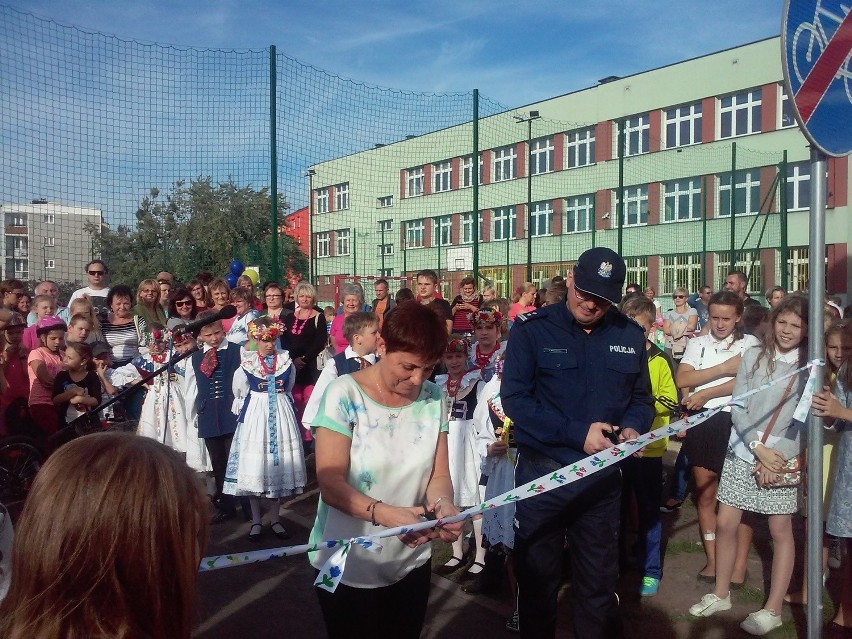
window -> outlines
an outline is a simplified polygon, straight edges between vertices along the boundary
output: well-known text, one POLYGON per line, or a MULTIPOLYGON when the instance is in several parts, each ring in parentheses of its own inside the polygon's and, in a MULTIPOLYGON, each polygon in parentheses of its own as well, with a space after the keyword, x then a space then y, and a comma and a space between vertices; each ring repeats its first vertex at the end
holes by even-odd
POLYGON ((393 224, 393 220, 382 220, 378 222, 379 226, 379 232, 388 232, 392 231, 393 224))
POLYGON ((622 226, 634 226, 647 224, 648 218, 648 200, 647 185, 628 187, 624 189, 624 202, 622 226))
POLYGON ((794 210, 809 209, 810 203, 810 166, 809 162, 801 162, 787 164, 786 198, 786 202, 788 210, 794 210))
MULTIPOLYGON (((737 179, 734 192, 734 204, 736 215, 759 214, 760 200, 760 193, 759 170, 736 171, 737 179)), ((731 215, 731 174, 727 173, 719 177, 719 183, 718 208, 720 217, 727 217, 731 215)))
POLYGON ((701 143, 702 139, 702 104, 700 102, 665 110, 665 148, 669 149, 689 145, 701 143))
POLYGON ((444 162, 433 164, 433 192, 440 192, 449 191, 451 188, 452 164, 451 160, 444 162))
POLYGON ((13 213, 8 215, 6 219, 9 226, 27 226, 27 216, 24 214, 13 213))
POLYGON ((492 217, 493 228, 492 235, 492 240, 497 241, 515 239, 517 236, 517 221, 516 208, 512 206, 494 209, 492 217))
POLYGON ((762 296, 760 288, 762 280, 762 268, 759 251, 741 250, 737 252, 737 259, 732 269, 730 263, 730 252, 715 253, 717 291, 723 289, 726 276, 731 270, 740 270, 747 274, 748 278, 746 293, 762 296))
POLYGON ((809 247, 803 247, 801 248, 790 248, 786 266, 788 274, 788 284, 791 291, 803 290, 807 287, 809 278, 809 247))
POLYGON ((424 185, 424 168, 422 166, 406 170, 406 197, 414 197, 423 195, 424 185))
POLYGON ((328 213, 329 209, 329 191, 327 187, 325 188, 317 189, 316 193, 315 212, 319 214, 328 213))
MULTIPOLYGON (((700 254, 663 255, 660 260, 661 278, 661 289, 659 295, 669 295, 678 287, 682 287, 691 292, 697 291, 703 284, 701 280, 701 263, 700 254)), ((674 306, 673 302, 669 302, 672 308, 674 306)))
POLYGON ((344 210, 349 208, 349 182, 335 185, 335 211, 344 210))
POLYGON ((505 267, 501 268, 490 268, 480 267, 479 272, 482 278, 491 282, 495 290, 498 297, 503 297, 510 298, 512 294, 510 286, 509 275, 505 267))
POLYGON ((330 254, 330 233, 328 232, 316 233, 316 257, 328 257, 330 254))
POLYGON ((554 171, 554 144, 552 136, 544 138, 532 141, 530 148, 530 175, 536 175, 554 171))
POLYGON ((778 117, 777 128, 787 128, 795 126, 797 125, 792 105, 783 85, 783 84, 778 86, 779 93, 778 106, 778 117))
POLYGON ((594 221, 594 195, 585 195, 583 196, 575 196, 566 198, 566 233, 590 231, 593 229, 594 221))
POLYGON ((566 133, 567 159, 567 168, 573 168, 590 165, 595 163, 595 127, 588 128, 566 133))
POLYGON ((552 203, 548 201, 533 203, 532 205, 529 222, 529 232, 531 237, 552 235, 553 229, 553 212, 552 203))
POLYGON ((385 208, 393 206, 393 195, 381 197, 378 198, 378 207, 385 208))
MULTIPOLYGON (((461 215, 461 244, 470 244, 474 242, 473 233, 474 233, 473 218, 473 213, 465 213, 461 215)), ((478 241, 481 242, 483 237, 482 216, 479 212, 478 219, 479 224, 478 231, 478 241)))
POLYGON ((380 277, 383 277, 388 278, 393 277, 393 268, 388 268, 384 269, 379 269, 379 273, 380 277))
POLYGON ((335 231, 335 255, 339 256, 350 255, 350 229, 343 229, 335 231))
POLYGON ((494 150, 493 155, 493 181, 497 182, 516 178, 516 169, 517 151, 514 145, 503 147, 494 150))
POLYGON ((642 290, 649 285, 648 276, 648 262, 647 257, 628 257, 624 259, 626 267, 626 276, 625 281, 628 283, 637 283, 642 290))
POLYGON ((434 219, 433 236, 433 246, 444 246, 452 244, 452 235, 451 216, 447 215, 448 216, 440 216, 434 219))
MULTIPOLYGON (((461 175, 460 188, 464 188, 471 187, 473 184, 472 170, 473 166, 472 156, 469 156, 461 158, 461 175)), ((482 183, 483 160, 481 156, 479 159, 479 183, 482 183)))
POLYGON ((53 259, 46 259, 45 262, 45 269, 55 269, 55 260, 53 259))
POLYGON ((700 178, 664 182, 664 199, 663 222, 671 222, 701 219, 702 201, 702 191, 700 178))
POLYGON ((628 156, 649 153, 650 119, 648 113, 624 120, 624 156, 628 156))
POLYGON ((45 237, 44 240, 44 246, 49 247, 54 247, 55 245, 55 238, 53 237, 45 237))
POLYGON ((422 248, 424 245, 424 220, 421 219, 405 222, 405 248, 422 248))
POLYGON ((392 256, 394 253, 394 244, 382 244, 378 246, 379 252, 379 257, 383 256, 392 256))
POLYGON ((734 95, 719 98, 719 138, 725 138, 761 132, 761 97, 760 90, 755 90, 734 95))
POLYGON ((45 223, 48 224, 54 224, 55 222, 55 215, 53 214, 45 214, 44 219, 45 223))

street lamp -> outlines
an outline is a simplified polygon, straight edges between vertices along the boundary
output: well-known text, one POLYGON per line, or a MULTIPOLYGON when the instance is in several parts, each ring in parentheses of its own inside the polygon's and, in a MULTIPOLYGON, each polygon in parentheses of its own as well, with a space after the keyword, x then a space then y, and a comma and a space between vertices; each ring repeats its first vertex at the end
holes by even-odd
MULTIPOLYGON (((314 204, 313 183, 313 178, 316 174, 316 170, 309 169, 304 176, 309 178, 309 206, 308 229, 309 240, 308 245, 308 258, 309 266, 308 281, 313 282, 316 275, 313 246, 314 242, 314 238, 312 229, 313 227, 314 204)), ((318 284, 318 277, 315 284, 318 284)))
POLYGON ((527 185, 526 226, 525 230, 527 238, 527 250, 526 281, 532 281, 532 258, 531 253, 532 247, 531 224, 532 188, 532 151, 531 147, 532 133, 532 122, 541 118, 539 111, 535 110, 530 110, 528 116, 513 116, 517 123, 527 123, 528 127, 527 144, 527 185))

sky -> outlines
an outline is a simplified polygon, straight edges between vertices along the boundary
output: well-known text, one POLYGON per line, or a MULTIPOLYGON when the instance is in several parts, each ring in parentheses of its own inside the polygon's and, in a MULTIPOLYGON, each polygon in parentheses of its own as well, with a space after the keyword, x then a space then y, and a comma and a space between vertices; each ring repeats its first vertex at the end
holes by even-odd
POLYGON ((64 24, 133 40, 186 47, 230 49, 263 49, 274 43, 279 52, 340 76, 383 87, 424 92, 462 92, 474 89, 510 108, 594 85, 601 78, 612 75, 623 76, 776 35, 780 32, 782 0, 557 0, 435 0, 422 4, 392 0, 145 0, 0 0, 9 6, 64 24))

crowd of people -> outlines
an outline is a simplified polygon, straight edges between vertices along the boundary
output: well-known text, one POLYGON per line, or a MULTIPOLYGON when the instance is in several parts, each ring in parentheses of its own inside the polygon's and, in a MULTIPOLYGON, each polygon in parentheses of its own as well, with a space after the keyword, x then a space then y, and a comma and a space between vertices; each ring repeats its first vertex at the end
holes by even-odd
MULTIPOLYGON (((634 564, 642 573, 639 595, 656 596, 663 578, 662 518, 680 508, 691 486, 706 563, 696 577, 713 589, 687 611, 699 618, 731 608, 730 590, 745 585, 753 516, 766 515, 773 541, 772 579, 765 603, 740 624, 750 634, 762 635, 781 625, 781 605, 806 602, 807 592, 788 592, 794 567, 792 516, 801 508, 803 481, 798 461, 807 447, 806 428, 792 415, 805 387, 807 346, 808 296, 774 287, 766 293, 766 307, 746 294, 746 274, 729 272, 722 290, 676 288, 664 303, 653 289, 627 283, 624 259, 608 248, 583 252, 567 278, 555 277, 541 290, 527 281, 507 300, 465 276, 455 295, 443 296, 434 270, 417 272, 413 287, 391 293, 387 279, 376 279, 371 304, 358 282, 342 287, 339 307, 320 307, 311 283, 256 285, 243 276, 235 289, 204 271, 184 286, 164 271, 136 286, 107 286, 108 267, 101 259, 86 264, 87 286, 74 292, 62 308, 56 283, 41 281, 30 296, 22 282, 4 280, 0 313, 0 434, 28 434, 52 454, 26 503, 13 556, 12 587, 0 613, 3 636, 66 636, 44 618, 49 596, 71 597, 80 584, 35 595, 34 559, 49 495, 59 481, 75 484, 77 496, 103 490, 104 475, 62 475, 60 462, 95 465, 93 450, 119 450, 101 463, 112 481, 121 481, 118 460, 137 455, 164 467, 177 492, 156 502, 165 523, 133 503, 110 505, 174 538, 170 552, 183 554, 175 575, 182 611, 127 606, 91 632, 92 609, 69 600, 61 618, 83 636, 110 636, 129 627, 146 636, 189 636, 188 600, 208 525, 234 518, 242 507, 253 543, 269 532, 282 540, 290 536, 279 517, 279 501, 302 492, 308 481, 305 458, 314 453, 320 497, 310 541, 352 539, 380 530, 440 519, 706 408, 726 407, 682 437, 672 477, 665 479, 662 458, 670 443, 663 437, 615 466, 531 499, 482 512, 465 538, 461 522, 385 540, 381 553, 353 544, 337 590, 316 589, 329 637, 353 637, 353 628, 417 638, 423 626, 429 593, 432 539, 447 541, 453 551, 439 572, 459 572, 466 592, 488 594, 509 585, 516 606, 506 612, 506 628, 527 637, 555 637, 558 591, 566 564, 571 568, 574 636, 617 638, 622 631, 615 584, 621 571, 634 564), (84 420, 134 422, 136 434, 98 433, 58 447, 56 434, 84 420), (731 406, 730 399, 767 384, 769 388, 731 406), (174 494, 185 495, 188 509, 172 512, 174 494), (206 487, 213 509, 202 509, 200 486, 206 487), (200 541, 184 549, 188 530, 200 541)), ((848 487, 852 479, 852 374, 846 360, 852 350, 852 330, 836 300, 825 300, 827 386, 814 394, 813 408, 827 426, 825 455, 825 565, 852 534, 848 487)), ((852 569, 834 556, 833 567, 844 570, 844 592, 830 630, 852 636, 852 569)), ((78 579, 111 580, 125 598, 146 599, 128 580, 136 579, 132 564, 123 575, 106 568, 81 571, 78 579)), ((308 555, 319 579, 336 549, 321 547, 308 555)), ((77 540, 107 566, 127 540, 96 550, 77 540)), ((57 570, 58 559, 46 558, 40 571, 57 570)), ((101 503, 81 507, 78 519, 101 503)))

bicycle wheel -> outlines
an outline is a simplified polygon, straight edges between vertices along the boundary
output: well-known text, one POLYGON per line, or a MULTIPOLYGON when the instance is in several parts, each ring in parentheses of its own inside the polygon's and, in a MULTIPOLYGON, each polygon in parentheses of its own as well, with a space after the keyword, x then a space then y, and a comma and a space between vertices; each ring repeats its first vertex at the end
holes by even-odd
POLYGON ((29 438, 13 436, 0 440, 0 502, 4 503, 10 509, 22 503, 30 490, 33 481, 43 462, 44 458, 42 453, 29 438))

